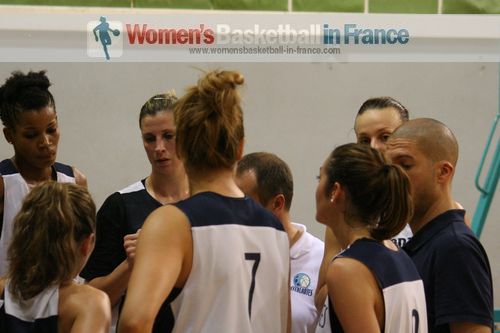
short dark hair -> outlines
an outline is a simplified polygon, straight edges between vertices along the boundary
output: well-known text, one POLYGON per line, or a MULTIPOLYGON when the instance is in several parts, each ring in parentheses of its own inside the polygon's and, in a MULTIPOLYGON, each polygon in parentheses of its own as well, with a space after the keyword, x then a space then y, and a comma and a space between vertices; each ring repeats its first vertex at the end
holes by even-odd
POLYGON ((285 206, 286 210, 290 210, 293 197, 293 179, 291 171, 289 167, 284 161, 274 154, 265 152, 255 152, 244 156, 238 163, 237 168, 237 175, 241 175, 243 172, 253 170, 255 173, 257 184, 256 192, 260 200, 263 205, 267 204, 272 198, 279 194, 283 194, 285 198, 285 206))
POLYGON ((0 88, 0 117, 4 126, 10 128, 14 128, 18 121, 20 113, 37 110, 48 106, 53 107, 55 112, 55 103, 53 95, 47 89, 52 85, 46 75, 46 71, 34 72, 31 71, 26 74, 16 70, 5 82, 0 88))
POLYGON ((366 110, 371 109, 382 109, 386 108, 391 107, 397 110, 402 121, 404 122, 409 120, 409 110, 398 101, 391 97, 385 96, 383 97, 379 97, 371 98, 365 101, 361 106, 358 111, 357 116, 363 114, 366 110))

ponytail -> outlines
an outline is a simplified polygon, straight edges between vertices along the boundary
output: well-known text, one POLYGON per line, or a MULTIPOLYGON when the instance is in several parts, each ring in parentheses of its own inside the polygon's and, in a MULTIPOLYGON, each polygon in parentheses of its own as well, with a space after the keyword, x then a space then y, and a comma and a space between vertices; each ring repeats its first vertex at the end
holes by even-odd
POLYGON ((339 183, 346 188, 348 202, 345 215, 346 222, 358 221, 367 227, 374 238, 378 240, 388 239, 399 233, 409 221, 413 213, 413 208, 410 191, 410 184, 407 176, 399 166, 389 164, 383 155, 378 151, 366 145, 352 143, 337 147, 330 156, 327 165, 328 184, 325 195, 329 195, 335 182, 339 183))
POLYGON ((387 191, 382 191, 381 204, 380 219, 377 226, 372 231, 372 236, 376 239, 382 240, 392 238, 404 229, 413 214, 413 205, 410 193, 410 182, 404 171, 399 166, 392 164, 385 164, 381 167, 380 186, 387 191))

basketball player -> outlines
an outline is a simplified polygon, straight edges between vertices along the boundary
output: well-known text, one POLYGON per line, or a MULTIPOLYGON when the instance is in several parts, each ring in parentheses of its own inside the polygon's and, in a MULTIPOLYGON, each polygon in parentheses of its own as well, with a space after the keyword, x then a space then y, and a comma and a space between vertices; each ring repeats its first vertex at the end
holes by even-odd
POLYGON ((0 117, 4 127, 3 132, 7 142, 13 146, 14 156, 0 162, 0 223, 1 227, 0 242, 0 277, 7 272, 8 264, 6 257, 8 247, 12 238, 13 221, 21 206, 24 198, 33 187, 39 183, 48 180, 75 183, 86 186, 87 182, 85 176, 76 168, 56 162, 57 149, 60 135, 54 98, 48 89, 51 84, 44 71, 26 73, 14 72, 0 88, 0 117))
POLYGON ((183 162, 190 183, 191 197, 178 203, 159 208, 148 217, 139 236, 136 257, 127 292, 127 296, 119 324, 119 332, 149 332, 160 306, 170 294, 175 319, 174 332, 285 332, 288 324, 289 284, 289 247, 287 235, 281 224, 272 214, 243 194, 234 182, 233 171, 236 163, 242 156, 244 135, 243 118, 237 87, 243 83, 243 76, 239 72, 225 71, 213 71, 208 73, 175 104, 174 113, 177 129, 176 142, 177 152, 183 162))
POLYGON ((0 332, 31 333, 45 332, 50 333, 64 332, 83 333, 91 332, 100 333, 108 333, 110 321, 110 306, 108 297, 105 293, 88 285, 76 284, 73 280, 84 265, 93 248, 95 237, 95 205, 86 188, 73 184, 48 181, 36 186, 27 196, 15 220, 12 241, 7 252, 10 264, 6 280, 0 279, 0 332))
POLYGON ((389 248, 384 244, 384 240, 391 238, 403 229, 410 219, 413 209, 408 178, 401 168, 388 163, 380 152, 366 145, 352 143, 337 147, 327 158, 320 169, 320 176, 316 194, 316 219, 333 230, 336 238, 343 249, 334 259, 328 268, 326 279, 330 304, 331 332, 386 332, 390 333, 411 332, 426 332, 426 308, 423 284, 413 263, 403 250, 389 248))
MULTIPOLYGON (((135 253, 139 231, 148 215, 154 210, 165 204, 175 202, 187 198, 189 190, 187 178, 182 163, 177 156, 175 148, 176 129, 173 117, 173 105, 177 99, 172 92, 154 95, 142 106, 139 116, 139 124, 143 145, 151 166, 151 172, 149 176, 132 184, 108 197, 97 214, 97 238, 96 247, 80 276, 86 279, 91 285, 104 291, 109 295, 114 311, 114 321, 112 326, 116 326, 116 322, 118 310, 122 304, 125 291, 134 262, 135 253)), ((154 325, 153 332, 171 332, 173 325, 173 316, 169 306, 165 305, 159 313, 154 325)))

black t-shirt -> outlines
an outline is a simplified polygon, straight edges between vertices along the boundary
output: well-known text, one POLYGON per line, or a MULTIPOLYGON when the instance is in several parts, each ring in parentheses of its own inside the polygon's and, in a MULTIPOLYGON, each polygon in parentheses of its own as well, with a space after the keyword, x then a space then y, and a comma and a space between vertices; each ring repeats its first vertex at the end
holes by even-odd
POLYGON ((144 179, 118 192, 114 193, 107 198, 97 213, 96 236, 96 241, 95 248, 82 272, 79 275, 87 280, 91 280, 98 277, 110 274, 118 265, 126 259, 126 253, 123 244, 125 235, 136 233, 142 226, 145 220, 150 213, 157 208, 161 207, 162 204, 149 195, 144 186, 144 179))
MULTIPOLYGON (((126 259, 126 253, 124 247, 124 235, 136 233, 142 226, 145 220, 152 211, 162 206, 159 202, 152 197, 145 189, 145 178, 118 192, 114 193, 107 198, 97 213, 96 232, 96 241, 95 248, 86 265, 80 274, 81 277, 88 281, 98 277, 108 275, 120 264, 126 259)), ((155 323, 153 328, 153 332, 171 332, 174 322, 173 315, 168 300, 162 306, 156 318, 155 323)), ((120 306, 120 311, 123 304, 124 298, 120 306)))
POLYGON ((414 262, 423 280, 425 289, 429 327, 428 333, 450 332, 449 323, 456 322, 468 322, 486 325, 493 328, 493 296, 491 271, 487 255, 480 242, 465 224, 463 210, 449 210, 434 219, 417 232, 404 248, 414 262))

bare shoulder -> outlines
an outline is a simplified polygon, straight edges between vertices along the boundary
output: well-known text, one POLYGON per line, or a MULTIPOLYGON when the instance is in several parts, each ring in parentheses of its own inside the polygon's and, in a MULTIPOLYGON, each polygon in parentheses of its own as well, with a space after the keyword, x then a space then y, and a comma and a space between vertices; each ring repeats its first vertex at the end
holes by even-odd
POLYGON ((343 276, 349 277, 352 275, 356 275, 368 269, 364 264, 357 260, 350 258, 343 257, 339 257, 334 260, 330 266, 329 273, 332 277, 345 277, 343 276))
POLYGON ((381 292, 378 287, 375 277, 365 265, 355 259, 349 258, 337 258, 332 263, 328 271, 328 290, 330 295, 337 315, 345 332, 371 332, 380 331, 384 321, 383 302, 383 298, 381 292))
POLYGON ((111 307, 109 299, 106 293, 91 286, 87 285, 82 285, 72 284, 60 288, 59 311, 59 323, 61 331, 68 332, 106 332, 109 328, 111 317, 111 307))
POLYGON ((356 292, 354 293, 367 292, 371 289, 378 289, 378 287, 374 276, 367 266, 357 260, 349 258, 342 258, 342 257, 334 260, 330 266, 327 273, 328 288, 332 290, 333 293, 356 292))
POLYGON ((77 309, 83 308, 88 312, 88 304, 94 304, 92 306, 109 305, 109 301, 108 297, 106 293, 89 285, 85 284, 81 285, 77 284, 72 284, 60 288, 60 299, 61 307, 65 305, 74 310, 79 310, 77 309))
POLYGON ((154 230, 158 232, 176 229, 178 230, 183 229, 187 226, 189 226, 189 221, 187 217, 180 209, 175 206, 171 205, 167 205, 159 208, 153 211, 147 218, 142 229, 141 234, 143 233, 144 229, 154 230), (166 220, 169 223, 165 223, 166 220))
POLYGON ((86 187, 87 187, 87 179, 85 175, 79 170, 75 167, 72 167, 73 169, 76 184, 86 187))

